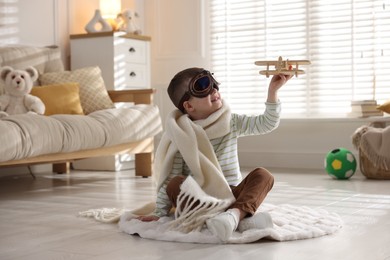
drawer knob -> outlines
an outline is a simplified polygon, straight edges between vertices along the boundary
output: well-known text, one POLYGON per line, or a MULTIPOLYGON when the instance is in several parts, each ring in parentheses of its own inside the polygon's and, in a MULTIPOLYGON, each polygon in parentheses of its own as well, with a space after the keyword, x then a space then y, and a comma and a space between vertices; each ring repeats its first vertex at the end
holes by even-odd
POLYGON ((136 73, 132 71, 129 75, 131 77, 135 77, 136 75, 136 73))
POLYGON ((131 53, 135 53, 136 51, 134 47, 130 47, 132 48, 129 48, 129 52, 131 53))

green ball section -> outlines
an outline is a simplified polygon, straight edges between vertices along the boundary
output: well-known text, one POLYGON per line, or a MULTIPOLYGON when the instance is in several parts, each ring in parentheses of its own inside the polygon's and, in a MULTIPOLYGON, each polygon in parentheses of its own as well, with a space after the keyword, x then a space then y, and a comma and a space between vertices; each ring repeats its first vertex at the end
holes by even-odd
POLYGON ((338 179, 348 179, 353 176, 356 170, 357 164, 355 157, 348 149, 342 148, 338 148, 331 151, 326 155, 325 162, 325 169, 328 174, 333 178, 338 179))

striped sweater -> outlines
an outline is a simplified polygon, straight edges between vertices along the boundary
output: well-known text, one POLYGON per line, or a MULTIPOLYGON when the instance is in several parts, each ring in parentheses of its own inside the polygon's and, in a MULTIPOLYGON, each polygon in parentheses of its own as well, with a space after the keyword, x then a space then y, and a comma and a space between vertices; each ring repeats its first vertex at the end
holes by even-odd
MULTIPOLYGON (((222 137, 210 140, 211 143, 224 175, 229 185, 237 185, 241 182, 242 177, 238 160, 237 143, 237 138, 243 136, 267 134, 279 126, 281 105, 279 103, 266 103, 266 108, 264 114, 256 116, 252 116, 240 115, 232 113, 231 118, 230 127, 231 131, 226 135, 222 137)), ((183 158, 179 151, 175 156, 171 172, 157 193, 156 208, 154 215, 161 217, 168 215, 172 205, 166 193, 166 189, 167 185, 172 178, 180 175, 187 176, 191 175, 191 171, 183 159, 183 158)))

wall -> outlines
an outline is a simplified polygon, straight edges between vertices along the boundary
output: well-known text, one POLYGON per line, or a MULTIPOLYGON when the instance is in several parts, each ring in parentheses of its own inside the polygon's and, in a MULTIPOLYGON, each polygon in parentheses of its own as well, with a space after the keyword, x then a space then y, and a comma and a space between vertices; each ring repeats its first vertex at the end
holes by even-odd
POLYGON ((324 165, 324 160, 327 153, 336 148, 343 147, 352 151, 358 159, 357 151, 353 148, 351 136, 357 128, 367 123, 367 120, 358 119, 354 120, 336 119, 299 119, 295 120, 289 119, 282 119, 279 127, 274 131, 269 134, 263 136, 249 137, 245 137, 239 140, 240 160, 241 164, 247 167, 253 167, 264 166, 271 167, 313 169, 323 169, 324 165))
MULTIPOLYGON (((209 67, 208 52, 206 47, 208 43, 207 10, 207 0, 122 0, 122 8, 133 8, 140 13, 143 22, 142 27, 144 34, 151 36, 152 70, 152 87, 157 89, 156 102, 161 111, 163 120, 173 107, 166 93, 166 88, 170 80, 178 71, 191 66, 209 67)), ((366 123, 366 120, 329 119, 307 120, 298 120, 284 119, 277 130, 265 136, 247 137, 240 139, 239 146, 241 166, 246 167, 254 167, 258 166, 295 168, 322 169, 324 158, 327 152, 337 147, 344 147, 350 149, 356 154, 352 147, 351 136, 356 128, 366 123)), ((56 44, 61 46, 66 62, 69 58, 69 34, 84 33, 84 25, 89 21, 98 5, 98 0, 7 0, 7 5, 16 6, 19 10, 17 29, 8 39, 16 40, 23 44, 46 45, 56 44), (40 8, 35 8, 31 13, 33 1, 35 6, 39 4, 40 8)), ((0 42, 6 42, 5 38, 0 38, 0 42)))
POLYGON ((145 16, 145 32, 152 37, 151 45, 152 61, 152 87, 159 89, 156 96, 163 119, 174 107, 171 103, 165 89, 173 76, 179 71, 189 67, 209 67, 208 53, 206 48, 208 41, 208 27, 206 26, 207 18, 207 10, 205 5, 207 1, 201 0, 194 1, 190 0, 147 0, 144 2, 145 16))

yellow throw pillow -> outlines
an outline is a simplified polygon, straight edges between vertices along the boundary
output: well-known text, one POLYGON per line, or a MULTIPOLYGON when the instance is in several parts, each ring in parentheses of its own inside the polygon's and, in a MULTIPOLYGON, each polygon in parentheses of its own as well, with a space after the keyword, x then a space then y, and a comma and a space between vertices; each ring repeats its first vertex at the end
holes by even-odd
POLYGON ((62 114, 84 114, 80 101, 79 92, 79 84, 70 82, 69 83, 57 84, 42 86, 33 87, 30 94, 39 97, 45 105, 45 115, 62 114))
POLYGON ((390 100, 389 100, 385 102, 376 108, 382 111, 390 114, 390 100))
POLYGON ((80 90, 79 90, 81 105, 85 114, 88 114, 95 111, 115 107, 109 96, 107 91, 105 87, 104 81, 101 75, 101 71, 99 67, 95 66, 96 67, 89 67, 78 69, 72 71, 54 72, 47 73, 40 75, 39 80, 42 85, 56 84, 60 83, 71 82, 77 82, 80 86, 80 90))

